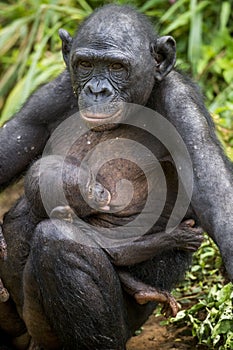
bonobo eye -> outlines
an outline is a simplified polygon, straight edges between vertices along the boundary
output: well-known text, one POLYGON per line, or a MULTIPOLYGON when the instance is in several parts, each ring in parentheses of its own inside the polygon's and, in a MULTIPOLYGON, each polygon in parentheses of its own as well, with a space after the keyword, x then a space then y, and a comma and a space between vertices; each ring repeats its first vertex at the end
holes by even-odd
POLYGON ((120 63, 113 63, 112 65, 111 63, 110 69, 116 71, 118 71, 124 69, 124 66, 120 63))
POLYGON ((80 67, 86 69, 88 69, 92 68, 92 64, 88 61, 80 61, 79 64, 80 67))
POLYGON ((128 75, 128 73, 127 69, 125 65, 119 62, 114 62, 116 63, 113 63, 109 66, 110 74, 113 80, 119 81, 119 80, 121 81, 126 79, 128 75))

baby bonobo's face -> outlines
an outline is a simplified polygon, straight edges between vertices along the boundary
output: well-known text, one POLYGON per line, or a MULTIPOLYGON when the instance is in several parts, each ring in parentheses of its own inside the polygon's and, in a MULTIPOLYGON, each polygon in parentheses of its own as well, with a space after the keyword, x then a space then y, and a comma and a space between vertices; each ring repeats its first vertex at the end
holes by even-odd
POLYGON ((78 180, 79 189, 82 196, 86 203, 93 209, 100 211, 110 211, 110 202, 112 198, 111 194, 108 189, 105 188, 101 183, 96 180, 95 171, 89 164, 84 162, 83 167, 79 167, 78 180))
POLYGON ((109 205, 111 200, 111 195, 109 191, 105 188, 104 188, 102 184, 95 182, 94 183, 90 182, 87 186, 86 191, 86 193, 83 193, 85 199, 90 206, 98 210, 105 211, 111 210, 109 205))

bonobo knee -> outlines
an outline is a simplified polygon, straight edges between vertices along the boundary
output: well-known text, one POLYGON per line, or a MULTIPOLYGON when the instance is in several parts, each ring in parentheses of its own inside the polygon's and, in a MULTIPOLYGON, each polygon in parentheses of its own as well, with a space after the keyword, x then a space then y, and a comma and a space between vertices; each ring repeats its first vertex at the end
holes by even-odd
POLYGON ((31 269, 28 269, 27 283, 30 284, 30 273, 32 273, 32 281, 36 280, 40 290, 40 303, 48 321, 65 349, 97 349, 101 350, 108 349, 124 349, 125 343, 130 336, 127 324, 122 292, 118 276, 115 271, 106 254, 97 246, 81 244, 77 239, 80 234, 79 229, 72 224, 58 220, 44 220, 37 226, 31 249, 30 258, 31 269))

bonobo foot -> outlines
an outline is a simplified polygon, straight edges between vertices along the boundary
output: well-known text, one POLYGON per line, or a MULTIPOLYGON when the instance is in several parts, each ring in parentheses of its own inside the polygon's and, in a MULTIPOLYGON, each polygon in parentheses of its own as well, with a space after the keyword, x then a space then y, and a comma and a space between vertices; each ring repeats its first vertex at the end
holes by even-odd
MULTIPOLYGON (((3 235, 2 228, 0 225, 0 259, 4 259, 5 260, 7 256, 7 246, 3 235)), ((9 298, 9 294, 7 290, 3 285, 1 278, 0 280, 0 302, 6 302, 9 298)))
POLYGON ((166 318, 171 316, 175 317, 176 316, 179 309, 179 308, 178 304, 173 296, 169 293, 165 291, 160 291, 153 287, 151 287, 147 285, 145 285, 146 290, 143 290, 139 291, 134 294, 134 297, 137 302, 137 303, 142 305, 148 303, 149 301, 153 301, 164 304, 164 305, 161 312, 165 314, 166 318))
POLYGON ((165 291, 161 291, 156 288, 142 282, 133 277, 130 273, 120 270, 118 273, 121 282, 124 290, 130 295, 134 297, 138 304, 142 305, 152 301, 164 304, 162 311, 165 315, 167 317, 171 316, 175 317, 177 313, 179 308, 177 303, 173 296, 169 293, 165 291))

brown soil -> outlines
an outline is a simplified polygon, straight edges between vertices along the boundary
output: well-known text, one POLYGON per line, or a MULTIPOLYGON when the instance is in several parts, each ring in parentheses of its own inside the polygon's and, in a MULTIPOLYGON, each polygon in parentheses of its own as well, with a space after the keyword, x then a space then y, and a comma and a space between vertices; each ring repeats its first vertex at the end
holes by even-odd
POLYGON ((188 327, 178 328, 173 325, 166 326, 159 324, 166 319, 162 316, 151 315, 147 322, 144 325, 141 334, 130 339, 128 343, 127 350, 189 350, 194 349, 203 350, 208 348, 197 345, 195 339, 191 336, 191 331, 188 327))
MULTIPOLYGON (((187 350, 196 349, 203 350, 207 347, 197 346, 195 341, 191 335, 191 330, 187 327, 181 328, 177 328, 173 325, 166 326, 159 324, 166 319, 162 316, 158 316, 152 315, 145 324, 142 328, 142 332, 138 335, 130 339, 127 345, 127 350, 187 350)), ((1 221, 5 212, 12 206, 15 201, 19 198, 23 191, 23 185, 22 181, 15 185, 12 186, 3 192, 0 197, 0 221, 1 221)))

